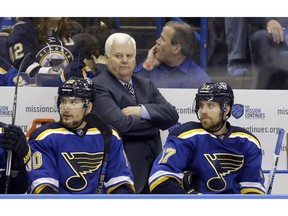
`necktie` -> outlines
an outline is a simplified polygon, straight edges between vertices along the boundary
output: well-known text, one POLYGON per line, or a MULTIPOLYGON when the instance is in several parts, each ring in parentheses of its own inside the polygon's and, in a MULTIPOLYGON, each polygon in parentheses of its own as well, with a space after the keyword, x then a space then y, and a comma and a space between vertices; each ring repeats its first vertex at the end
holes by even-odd
POLYGON ((131 83, 125 83, 124 86, 126 87, 130 94, 133 98, 135 101, 136 99, 136 95, 133 88, 131 83))

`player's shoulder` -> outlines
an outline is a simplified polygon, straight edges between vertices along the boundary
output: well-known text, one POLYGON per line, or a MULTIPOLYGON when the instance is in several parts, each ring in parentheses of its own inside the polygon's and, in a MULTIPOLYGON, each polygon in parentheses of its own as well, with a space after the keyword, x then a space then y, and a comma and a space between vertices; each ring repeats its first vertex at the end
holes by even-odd
POLYGON ((24 19, 22 19, 16 22, 16 24, 14 25, 12 30, 8 37, 8 41, 11 42, 11 41, 14 42, 14 40, 17 41, 20 39, 18 38, 26 38, 33 37, 35 34, 35 29, 34 29, 32 20, 28 18, 24 19))
POLYGON ((180 137, 181 135, 189 133, 197 133, 197 131, 206 131, 200 126, 202 125, 198 122, 190 121, 185 123, 184 123, 175 128, 171 131, 169 135, 174 136, 180 137))
POLYGON ((251 142, 255 144, 260 147, 261 145, 259 139, 252 133, 246 129, 242 127, 236 126, 230 126, 231 128, 231 132, 230 137, 234 137, 243 138, 250 141, 251 142))
POLYGON ((40 137, 47 136, 49 134, 53 133, 58 130, 66 130, 64 131, 68 130, 66 129, 62 126, 60 122, 49 122, 35 129, 31 134, 29 138, 29 142, 31 140, 39 139, 40 137))
POLYGON ((33 22, 32 18, 22 18, 18 20, 13 27, 12 31, 16 28, 20 28, 31 29, 33 26, 33 22))
POLYGON ((118 140, 120 140, 122 138, 120 132, 114 127, 110 125, 107 125, 109 132, 108 131, 107 132, 105 128, 103 131, 103 127, 101 130, 101 127, 90 127, 88 130, 88 131, 93 130, 99 132, 97 133, 104 135, 102 136, 106 136, 108 134, 110 135, 111 133, 112 138, 114 137, 118 140))
POLYGON ((242 127, 236 126, 230 126, 231 128, 231 133, 235 133, 234 134, 236 133, 243 134, 243 135, 255 137, 257 139, 255 135, 246 129, 242 127))

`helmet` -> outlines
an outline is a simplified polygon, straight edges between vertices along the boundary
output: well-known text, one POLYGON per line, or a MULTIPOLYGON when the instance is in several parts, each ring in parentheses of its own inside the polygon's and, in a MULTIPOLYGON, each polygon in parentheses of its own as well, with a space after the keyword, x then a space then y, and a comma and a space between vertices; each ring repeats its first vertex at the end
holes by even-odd
POLYGON ((60 102, 60 98, 63 96, 76 97, 83 98, 84 100, 84 104, 87 108, 87 106, 90 100, 93 103, 95 99, 96 90, 93 83, 91 79, 88 78, 72 77, 70 79, 65 82, 62 86, 58 88, 58 98, 57 105, 59 109, 60 102))
MULTIPOLYGON (((231 109, 234 103, 234 96, 232 88, 226 83, 222 82, 218 82, 216 83, 206 83, 204 84, 199 88, 195 98, 196 103, 195 112, 198 113, 199 107, 199 101, 201 100, 214 101, 219 103, 221 109, 224 113, 226 110, 226 105, 230 105, 231 109)), ((229 117, 231 114, 231 110, 228 115, 229 117)))

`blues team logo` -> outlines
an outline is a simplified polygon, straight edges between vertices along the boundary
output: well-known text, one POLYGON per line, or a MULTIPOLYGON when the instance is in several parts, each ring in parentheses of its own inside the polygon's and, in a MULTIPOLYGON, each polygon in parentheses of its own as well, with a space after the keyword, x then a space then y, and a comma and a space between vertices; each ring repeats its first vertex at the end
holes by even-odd
POLYGON ((62 67, 62 69, 66 67, 69 63, 70 62, 74 59, 72 54, 66 47, 62 47, 58 45, 50 45, 48 46, 47 46, 42 49, 37 53, 36 58, 40 65, 44 67, 53 67, 51 68, 55 71, 59 71, 62 67))
POLYGON ((244 112, 244 105, 240 104, 234 104, 232 111, 232 116, 237 119, 238 119, 243 116, 244 112))

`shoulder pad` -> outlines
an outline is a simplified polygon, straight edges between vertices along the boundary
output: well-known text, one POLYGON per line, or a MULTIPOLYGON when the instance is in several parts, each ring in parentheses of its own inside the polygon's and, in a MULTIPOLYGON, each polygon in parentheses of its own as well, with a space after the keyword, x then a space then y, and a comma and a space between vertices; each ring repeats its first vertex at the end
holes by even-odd
POLYGON ((193 129, 202 128, 200 123, 196 122, 189 121, 191 122, 187 122, 177 127, 170 132, 169 135, 176 136, 177 136, 181 134, 186 131, 192 130, 193 129))
POLYGON ((37 136, 46 130, 50 129, 54 129, 58 128, 63 127, 60 122, 50 122, 48 123, 47 123, 43 125, 38 128, 35 129, 31 134, 28 141, 36 139, 37 136))

